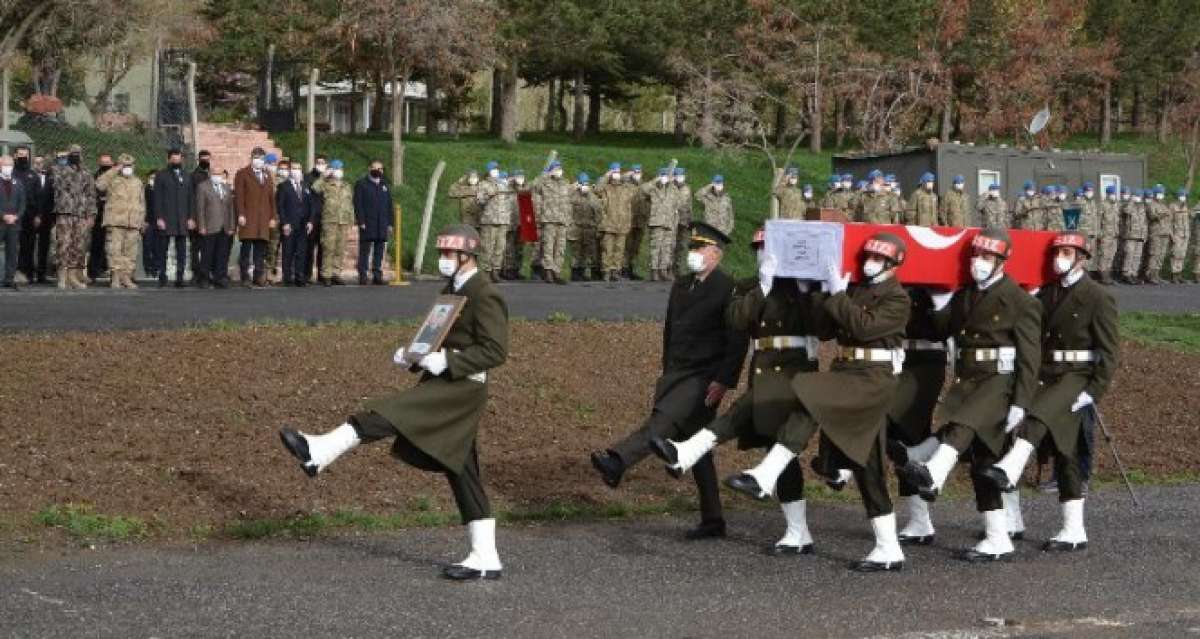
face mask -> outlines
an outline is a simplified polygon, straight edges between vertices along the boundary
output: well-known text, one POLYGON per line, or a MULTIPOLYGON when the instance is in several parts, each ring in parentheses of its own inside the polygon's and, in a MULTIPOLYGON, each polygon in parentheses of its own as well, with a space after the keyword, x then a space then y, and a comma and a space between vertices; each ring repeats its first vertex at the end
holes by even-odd
POLYGON ((213 175, 211 178, 212 182, 217 185, 220 185, 224 183, 224 177, 221 175, 213 175))
POLYGON ((844 190, 849 190, 852 188, 852 184, 849 182, 842 182, 840 187, 844 190))
POLYGON ((932 182, 926 182, 925 181, 924 186, 927 191, 932 191, 934 187, 934 183, 932 182))
POLYGON ((963 191, 965 185, 961 184, 954 184, 953 187, 956 191, 963 191))
POLYGON ((659 184, 660 184, 664 185, 668 183, 669 179, 668 177, 664 176, 660 176, 658 179, 659 184))
POLYGON ((279 168, 276 172, 279 177, 286 179, 290 176, 290 170, 283 168, 279 168))
POLYGON ((868 258, 863 265, 863 274, 868 278, 874 278, 884 271, 885 265, 883 261, 875 258, 868 258))
POLYGON ((453 277, 456 273, 458 266, 457 260, 450 257, 440 257, 438 261, 438 268, 441 275, 445 277, 453 277))
POLYGON ((383 171, 378 169, 374 169, 370 171, 370 177, 377 180, 381 179, 383 176, 383 171))
POLYGON ((524 185, 525 181, 524 177, 516 177, 515 179, 514 177, 514 182, 517 186, 521 186, 524 185))
POLYGON ((1164 199, 1165 195, 1163 194, 1156 194, 1155 199, 1160 201, 1164 199))
POLYGON ((698 273, 704 270, 705 266, 705 258, 703 254, 696 251, 689 251, 687 258, 687 265, 690 271, 694 273, 698 273))
POLYGON ((120 171, 121 175, 127 177, 131 177, 135 170, 131 167, 122 167, 120 171))
POLYGON ((991 199, 995 199, 999 196, 998 192, 993 191, 989 191, 987 196, 991 199))
POLYGON ((476 176, 470 176, 467 181, 469 185, 473 186, 478 184, 479 180, 480 179, 476 176))
POLYGON ((582 185, 579 187, 581 192, 586 193, 590 191, 590 186, 585 184, 586 185, 582 185))
POLYGON ((982 283, 988 280, 993 275, 994 264, 982 257, 976 257, 972 259, 970 268, 972 277, 977 283, 982 283))
POLYGON ((675 178, 675 182, 680 185, 684 184, 686 180, 684 176, 676 176, 675 178))
POLYGON ((68 156, 67 160, 70 165, 78 167, 81 162, 81 155, 72 153, 68 156))
POLYGON ((323 173, 328 169, 327 164, 323 163, 319 163, 315 165, 315 170, 319 173, 323 173))
POLYGON ((813 192, 811 191, 803 191, 803 195, 804 199, 812 199, 813 197, 813 192))
POLYGON ((20 157, 15 159, 15 166, 17 170, 28 170, 30 165, 29 158, 24 157, 20 157))
POLYGON ((290 173, 291 179, 295 181, 301 181, 303 178, 303 171, 300 169, 292 169, 290 173))
POLYGON ((714 184, 714 188, 713 190, 718 193, 722 192, 724 188, 723 184, 714 184))
POLYGON ((4 165, 6 166, 0 166, 0 176, 6 179, 11 178, 14 168, 11 166, 4 165))
POLYGON ((253 169, 257 170, 261 170, 265 165, 264 161, 260 158, 255 158, 251 160, 251 165, 253 169))
POLYGON ((560 169, 555 169, 551 171, 551 176, 555 178, 561 178, 563 175, 563 171, 560 169))
POLYGON ((1054 269, 1057 274, 1064 275, 1071 271, 1074 265, 1073 260, 1060 256, 1055 258, 1054 263, 1054 269))
POLYGON ((332 173, 333 177, 338 180, 342 179, 344 175, 344 171, 341 169, 335 169, 332 173))
POLYGON ((797 184, 798 180, 799 179, 793 178, 788 178, 787 180, 787 184, 791 186, 793 186, 797 184))
POLYGON ((1026 190, 1025 193, 1026 197, 1030 197, 1030 198, 1034 197, 1035 193, 1033 190, 1026 190))
POLYGON ((201 159, 198 163, 198 169, 202 171, 208 171, 210 168, 210 164, 209 160, 201 159))
POLYGON ((1178 199, 1178 201, 1182 203, 1186 203, 1187 201, 1187 197, 1185 196, 1180 196, 1176 199, 1178 199))
POLYGON ((1089 200, 1093 198, 1094 196, 1094 192, 1092 191, 1085 191, 1084 193, 1084 197, 1089 200))
POLYGON ((1140 196, 1135 196, 1131 198, 1134 203, 1141 203, 1141 201, 1142 201, 1140 196))
POLYGON ((497 169, 493 169, 488 172, 488 176, 493 179, 497 179, 499 176, 499 170, 497 169))

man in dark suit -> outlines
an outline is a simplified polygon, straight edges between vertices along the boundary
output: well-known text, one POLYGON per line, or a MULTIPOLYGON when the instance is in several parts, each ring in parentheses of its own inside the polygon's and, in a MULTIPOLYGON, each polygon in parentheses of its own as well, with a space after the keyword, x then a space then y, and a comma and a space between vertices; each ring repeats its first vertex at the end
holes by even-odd
POLYGON ((17 270, 19 250, 18 246, 22 219, 25 214, 26 207, 25 186, 14 174, 14 162, 12 156, 4 155, 0 157, 0 239, 5 245, 5 268, 3 286, 16 290, 18 287, 15 276, 17 270))
POLYGON ((229 287, 228 265, 233 236, 237 229, 237 217, 234 206, 234 198, 229 185, 227 172, 210 169, 211 177, 205 182, 197 185, 194 212, 195 225, 203 243, 200 255, 202 259, 195 278, 202 289, 211 286, 222 289, 229 287))
POLYGON ((276 199, 277 215, 281 230, 282 266, 282 281, 284 286, 306 287, 310 275, 304 271, 306 260, 308 236, 312 233, 315 222, 313 218, 313 193, 305 183, 302 168, 292 168, 289 179, 280 183, 277 188, 276 199))
MULTIPOLYGON (((323 192, 312 190, 312 202, 314 227, 307 246, 303 268, 306 280, 310 280, 315 268, 319 274, 320 268, 324 261, 324 251, 319 240, 321 236, 325 197, 323 192)), ((304 177, 305 186, 311 190, 314 183, 324 177, 330 170, 327 156, 319 153, 315 159, 314 167, 304 177)))
POLYGON ((372 274, 371 284, 384 285, 382 274, 382 263, 386 242, 393 230, 393 205, 389 188, 384 178, 383 162, 375 159, 370 165, 368 175, 356 183, 353 198, 356 224, 358 228, 358 248, 359 252, 357 266, 360 285, 367 285, 368 266, 372 274))
POLYGON ((159 263, 157 268, 160 288, 166 286, 167 278, 166 256, 169 245, 173 239, 176 261, 175 286, 181 289, 184 285, 184 275, 188 265, 187 241, 189 233, 195 229, 192 212, 194 201, 194 186, 190 175, 184 169, 181 151, 173 149, 168 152, 168 163, 166 168, 157 172, 153 190, 153 208, 157 217, 156 224, 160 237, 159 263))
MULTIPOLYGON (((193 274, 193 280, 197 285, 201 285, 200 274, 204 270, 203 265, 210 261, 200 253, 206 244, 203 236, 198 229, 191 229, 189 233, 189 264, 193 274)), ((211 152, 202 149, 197 155, 197 164, 195 169, 191 174, 191 180, 193 187, 193 198, 199 188, 209 182, 212 174, 211 159, 211 152)))
MULTIPOLYGON (((728 327, 726 319, 735 281, 719 267, 728 236, 708 224, 697 222, 691 225, 692 233, 688 258, 690 274, 675 281, 670 294, 663 336, 663 371, 656 384, 653 409, 641 426, 609 449, 591 454, 591 462, 608 486, 617 488, 625 471, 650 455, 652 438, 685 439, 712 421, 725 392, 736 385, 748 348, 748 334, 728 327)), ((701 524, 687 533, 689 539, 725 536, 725 528, 712 453, 708 453, 691 468, 700 496, 701 524)))
POLYGON ((26 211, 21 232, 19 270, 24 273, 29 282, 45 283, 51 233, 54 226, 53 211, 53 186, 42 156, 33 157, 31 162, 29 148, 23 147, 16 150, 14 176, 25 185, 26 211))

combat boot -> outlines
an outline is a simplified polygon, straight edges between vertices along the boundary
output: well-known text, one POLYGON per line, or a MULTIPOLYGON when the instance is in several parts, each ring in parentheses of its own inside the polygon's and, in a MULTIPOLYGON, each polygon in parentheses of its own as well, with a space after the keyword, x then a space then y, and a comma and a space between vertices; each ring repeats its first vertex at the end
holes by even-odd
POLYGON ((69 277, 72 288, 79 289, 84 289, 89 288, 84 269, 70 269, 68 277, 69 277))
POLYGON ((572 267, 571 272, 571 279, 574 281, 581 281, 585 279, 582 267, 572 267))
POLYGON ((658 269, 651 269, 649 279, 649 281, 654 282, 659 281, 660 278, 658 269))
POLYGON ((627 271, 627 278, 632 281, 642 281, 643 279, 636 271, 632 266, 627 271))
POLYGON ((618 272, 616 269, 610 269, 608 279, 609 282, 619 282, 618 272))
POLYGON ((541 269, 541 279, 546 283, 554 283, 555 277, 554 271, 546 269, 541 269))
POLYGON ((123 282, 126 288, 131 289, 136 289, 139 287, 134 280, 132 272, 125 272, 123 282))
POLYGON ((590 279, 596 281, 602 281, 606 278, 604 278, 603 270, 599 267, 593 267, 591 270, 591 275, 590 279))
POLYGON ((61 290, 65 290, 71 287, 68 278, 69 269, 59 267, 56 277, 57 281, 56 287, 61 290))
POLYGON ((562 278, 557 271, 552 271, 552 277, 554 284, 559 285, 566 285, 567 281, 562 278))
POLYGON ((112 271, 110 275, 110 289, 118 289, 123 288, 122 281, 122 274, 117 271, 112 271))

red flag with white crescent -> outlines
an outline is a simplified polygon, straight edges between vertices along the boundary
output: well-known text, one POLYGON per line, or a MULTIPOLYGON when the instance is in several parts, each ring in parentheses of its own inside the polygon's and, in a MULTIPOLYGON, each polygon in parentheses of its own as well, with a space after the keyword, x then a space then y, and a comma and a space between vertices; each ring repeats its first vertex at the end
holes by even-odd
POLYGON ((523 243, 534 243, 538 241, 538 231, 535 211, 531 193, 527 192, 520 192, 517 197, 519 210, 519 240, 523 243))

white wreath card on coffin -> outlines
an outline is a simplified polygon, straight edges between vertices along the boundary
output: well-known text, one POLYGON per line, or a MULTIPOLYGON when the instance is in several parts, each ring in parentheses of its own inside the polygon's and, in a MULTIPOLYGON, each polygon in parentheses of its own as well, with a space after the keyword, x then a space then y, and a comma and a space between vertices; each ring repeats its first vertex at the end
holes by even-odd
POLYGON ((765 226, 765 251, 776 258, 777 266, 776 276, 819 281, 828 280, 828 265, 831 261, 841 267, 843 254, 844 229, 842 223, 796 220, 767 220, 765 226))

